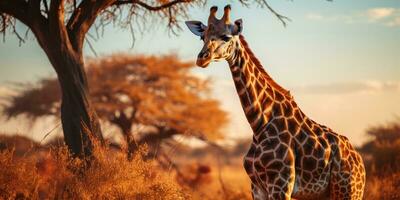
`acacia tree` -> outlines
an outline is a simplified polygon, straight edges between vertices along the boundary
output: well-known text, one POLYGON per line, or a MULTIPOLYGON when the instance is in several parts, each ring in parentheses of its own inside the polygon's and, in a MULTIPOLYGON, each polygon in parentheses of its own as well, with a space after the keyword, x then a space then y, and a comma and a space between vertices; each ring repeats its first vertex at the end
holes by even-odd
MULTIPOLYGON (((95 24, 95 30, 113 22, 119 21, 122 28, 130 27, 132 21, 143 22, 149 14, 167 22, 168 28, 178 27, 179 18, 187 16, 187 11, 190 6, 200 6, 205 4, 207 0, 81 0, 0 0, 0 31, 4 34, 9 31, 21 40, 25 38, 17 31, 16 24, 17 20, 28 27, 45 53, 56 72, 62 93, 61 115, 64 137, 65 141, 73 155, 84 157, 90 155, 93 144, 93 139, 102 141, 102 136, 99 121, 88 94, 89 88, 84 68, 83 49, 85 38, 90 28, 95 24)), ((266 7, 273 13, 285 24, 285 17, 278 14, 270 7, 266 0, 237 0, 245 6, 254 3, 266 7)))
POLYGON ((367 142, 358 148, 360 152, 365 155, 364 161, 366 165, 366 170, 371 174, 375 173, 380 176, 387 175, 400 172, 400 157, 399 153, 400 149, 400 118, 397 118, 395 121, 384 124, 374 126, 367 129, 366 134, 373 139, 367 142))
MULTIPOLYGON (((88 81, 92 87, 90 91, 93 104, 102 119, 116 125, 124 135, 128 144, 129 155, 134 152, 138 144, 146 143, 150 145, 164 141, 176 135, 185 135, 200 138, 214 139, 221 137, 220 131, 227 120, 226 113, 220 109, 219 102, 208 97, 209 90, 209 81, 201 79, 191 74, 190 70, 194 65, 190 62, 183 62, 173 55, 167 55, 158 57, 152 56, 133 56, 121 54, 91 60, 87 66, 88 81), (135 142, 132 132, 133 126, 142 128, 137 133, 135 142)), ((33 121, 45 116, 59 116, 61 94, 56 78, 44 78, 37 84, 22 84, 21 91, 15 95, 8 98, 8 103, 3 110, 7 117, 13 117, 23 114, 33 121)))

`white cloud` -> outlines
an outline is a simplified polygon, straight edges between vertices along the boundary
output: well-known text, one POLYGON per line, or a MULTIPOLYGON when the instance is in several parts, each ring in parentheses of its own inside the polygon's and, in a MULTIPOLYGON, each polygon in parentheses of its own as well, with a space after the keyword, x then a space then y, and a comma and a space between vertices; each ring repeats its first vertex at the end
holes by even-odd
POLYGON ((386 23, 385 25, 391 27, 395 27, 400 26, 400 17, 397 17, 392 20, 386 23))
POLYGON ((322 15, 315 13, 309 13, 307 14, 306 15, 306 19, 313 20, 317 21, 324 20, 324 17, 322 15))
POLYGON ((400 92, 400 81, 367 81, 363 82, 347 82, 335 83, 319 85, 308 85, 304 86, 294 87, 294 91, 297 91, 303 93, 326 94, 333 94, 356 93, 373 93, 389 91, 396 92, 400 92))
POLYGON ((356 18, 352 16, 348 15, 339 15, 323 16, 322 14, 314 13, 310 13, 306 14, 306 19, 314 21, 334 22, 343 22, 348 24, 353 23, 355 22, 356 18))
POLYGON ((400 27, 400 8, 372 8, 367 10, 349 13, 345 14, 325 15, 318 13, 310 13, 306 14, 305 18, 309 20, 315 21, 332 22, 340 22, 348 24, 359 23, 373 23, 383 25, 389 27, 400 27))
POLYGON ((382 24, 389 27, 395 27, 400 26, 400 7, 399 9, 391 8, 375 8, 373 9, 369 9, 367 12, 367 16, 370 22, 374 22, 382 24))
POLYGON ((375 8, 367 10, 367 16, 372 20, 379 20, 390 16, 394 14, 396 10, 397 9, 391 8, 375 8))

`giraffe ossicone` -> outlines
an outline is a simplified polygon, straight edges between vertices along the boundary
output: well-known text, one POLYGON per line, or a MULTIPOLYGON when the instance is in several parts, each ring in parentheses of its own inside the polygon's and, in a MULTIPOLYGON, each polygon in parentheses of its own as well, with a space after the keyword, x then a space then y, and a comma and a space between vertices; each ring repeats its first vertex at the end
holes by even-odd
POLYGON ((224 9, 224 16, 220 19, 216 18, 217 7, 211 7, 207 25, 205 25, 199 21, 187 21, 186 23, 189 29, 203 40, 204 45, 199 54, 196 63, 199 67, 207 67, 210 62, 224 60, 228 62, 237 91, 246 117, 253 131, 253 141, 249 150, 244 159, 244 166, 251 180, 252 193, 253 199, 273 200, 288 199, 305 199, 362 200, 365 183, 365 171, 363 162, 360 154, 356 152, 346 137, 338 134, 329 128, 312 120, 303 113, 287 90, 282 87, 273 80, 264 69, 249 47, 241 33, 243 29, 242 20, 237 20, 232 24, 229 16, 231 8, 228 4, 224 9))

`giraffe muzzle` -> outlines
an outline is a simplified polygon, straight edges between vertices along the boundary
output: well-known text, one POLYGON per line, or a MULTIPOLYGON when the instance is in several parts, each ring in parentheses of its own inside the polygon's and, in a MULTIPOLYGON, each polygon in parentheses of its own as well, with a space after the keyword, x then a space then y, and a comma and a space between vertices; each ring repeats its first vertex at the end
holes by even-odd
POLYGON ((211 60, 211 55, 209 51, 203 51, 199 53, 198 56, 196 63, 197 66, 198 64, 198 66, 203 68, 207 67, 211 60))
POLYGON ((207 49, 207 51, 203 51, 198 54, 198 58, 205 59, 206 59, 210 57, 210 53, 207 49))

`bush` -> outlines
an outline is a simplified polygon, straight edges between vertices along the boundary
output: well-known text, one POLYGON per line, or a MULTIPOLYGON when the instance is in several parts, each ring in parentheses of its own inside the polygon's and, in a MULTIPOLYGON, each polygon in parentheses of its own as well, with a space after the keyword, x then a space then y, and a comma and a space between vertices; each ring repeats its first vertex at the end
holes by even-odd
POLYGON ((391 175, 395 173, 399 173, 400 171, 400 121, 396 121, 384 125, 380 125, 372 127, 367 130, 367 135, 372 136, 374 139, 369 142, 365 143, 359 150, 363 155, 367 170, 367 174, 376 174, 382 176, 391 175))
POLYGON ((83 162, 78 159, 72 159, 67 152, 66 148, 58 148, 39 156, 15 158, 13 151, 7 150, 0 153, 0 194, 0 198, 5 199, 167 199, 185 199, 189 198, 170 177, 160 174, 154 165, 149 161, 143 161, 141 154, 135 155, 132 161, 128 161, 125 154, 118 152, 96 148, 95 157, 95 162, 89 167, 85 167, 83 162))
POLYGON ((37 170, 35 170, 35 164, 32 159, 13 159, 13 152, 7 150, 0 153, 0 199, 18 199, 25 198, 34 199, 38 198, 38 192, 39 180, 40 178, 38 174, 37 170))
POLYGON ((375 176, 368 178, 364 194, 364 199, 370 200, 396 200, 400 199, 400 194, 398 190, 399 190, 400 186, 400 173, 399 173, 388 176, 383 177, 379 176, 375 176))

